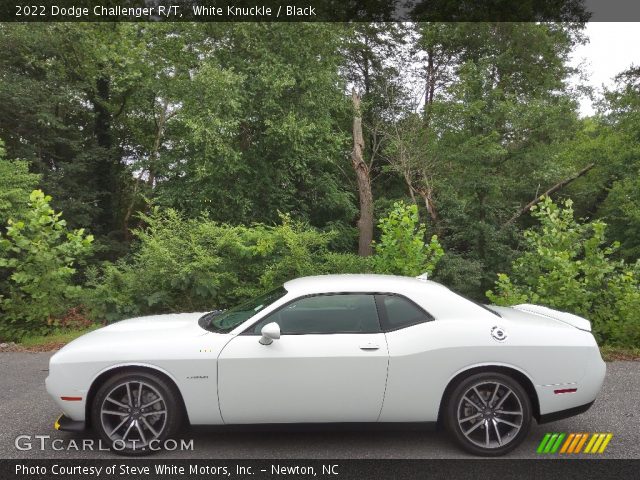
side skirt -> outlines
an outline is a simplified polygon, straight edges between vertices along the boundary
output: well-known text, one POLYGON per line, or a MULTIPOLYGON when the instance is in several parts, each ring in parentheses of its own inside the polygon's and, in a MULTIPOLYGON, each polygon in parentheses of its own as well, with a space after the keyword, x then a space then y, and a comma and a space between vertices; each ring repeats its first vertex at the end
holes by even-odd
POLYGON ((289 431, 293 432, 306 431, 413 431, 418 430, 431 431, 436 430, 437 422, 341 422, 337 423, 276 423, 254 424, 207 425, 191 425, 190 429, 195 430, 204 430, 226 432, 256 432, 289 431))

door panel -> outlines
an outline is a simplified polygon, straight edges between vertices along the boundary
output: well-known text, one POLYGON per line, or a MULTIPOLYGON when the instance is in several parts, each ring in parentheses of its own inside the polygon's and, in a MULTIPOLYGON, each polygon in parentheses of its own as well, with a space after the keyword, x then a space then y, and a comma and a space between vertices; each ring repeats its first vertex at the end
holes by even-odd
POLYGON ((239 335, 229 342, 220 355, 218 362, 218 388, 222 417, 226 424, 245 423, 361 422, 377 422, 381 409, 385 390, 388 362, 388 351, 385 336, 381 333, 364 333, 360 334, 315 334, 285 335, 268 346, 258 343, 259 335, 239 335))

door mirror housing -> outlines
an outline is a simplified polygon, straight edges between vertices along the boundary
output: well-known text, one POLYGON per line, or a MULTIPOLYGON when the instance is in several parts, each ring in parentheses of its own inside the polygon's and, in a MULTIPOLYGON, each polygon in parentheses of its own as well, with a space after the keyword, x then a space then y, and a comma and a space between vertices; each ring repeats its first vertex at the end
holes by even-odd
POLYGON ((280 329, 279 325, 275 322, 271 322, 263 326, 261 330, 261 337, 259 343, 263 345, 270 345, 275 340, 280 339, 280 329))

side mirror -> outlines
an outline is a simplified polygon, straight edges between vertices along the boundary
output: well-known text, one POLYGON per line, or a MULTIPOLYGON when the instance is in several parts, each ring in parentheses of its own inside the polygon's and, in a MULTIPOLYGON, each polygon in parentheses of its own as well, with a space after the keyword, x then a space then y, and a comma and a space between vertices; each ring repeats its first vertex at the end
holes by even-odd
POLYGON ((259 343, 263 345, 269 345, 275 340, 280 339, 280 328, 278 324, 273 322, 267 324, 262 327, 261 332, 262 337, 260 338, 259 343))

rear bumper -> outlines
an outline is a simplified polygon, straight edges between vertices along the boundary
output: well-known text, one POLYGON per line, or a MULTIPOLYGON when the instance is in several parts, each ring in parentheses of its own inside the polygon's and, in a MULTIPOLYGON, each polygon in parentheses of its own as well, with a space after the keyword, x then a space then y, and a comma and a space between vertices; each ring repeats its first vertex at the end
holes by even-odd
POLYGON ((592 406, 595 400, 588 403, 575 407, 570 408, 563 410, 542 415, 539 416, 538 424, 542 424, 551 422, 567 418, 578 415, 585 412, 592 406))
POLYGON ((557 383, 534 386, 538 397, 540 418, 566 418, 586 411, 595 400, 603 384, 606 374, 606 363, 602 360, 598 347, 588 349, 580 356, 568 357, 565 361, 583 365, 585 369, 581 377, 574 379, 568 378, 566 383, 557 383))
POLYGON ((72 420, 63 414, 54 422, 54 428, 57 430, 73 432, 82 432, 86 429, 86 425, 84 421, 80 421, 72 420))

